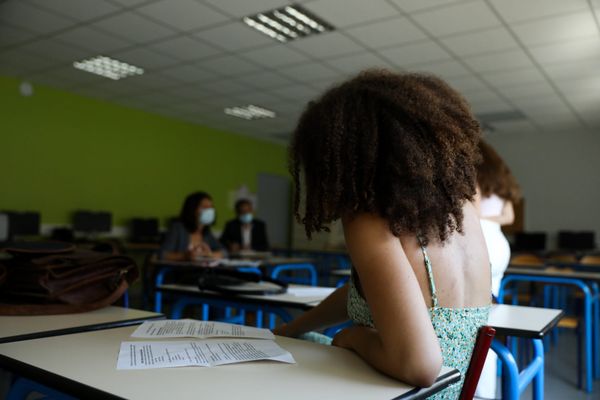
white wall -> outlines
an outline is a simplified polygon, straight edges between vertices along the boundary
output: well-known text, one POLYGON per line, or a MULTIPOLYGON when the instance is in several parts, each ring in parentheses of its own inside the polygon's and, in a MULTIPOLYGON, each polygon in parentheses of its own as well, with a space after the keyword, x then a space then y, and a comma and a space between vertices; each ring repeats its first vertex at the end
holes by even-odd
POLYGON ((529 133, 491 133, 485 137, 507 162, 521 185, 525 201, 525 230, 530 231, 543 231, 549 234, 548 248, 555 248, 556 232, 560 230, 595 230, 597 244, 600 238, 600 131, 598 132, 529 133))

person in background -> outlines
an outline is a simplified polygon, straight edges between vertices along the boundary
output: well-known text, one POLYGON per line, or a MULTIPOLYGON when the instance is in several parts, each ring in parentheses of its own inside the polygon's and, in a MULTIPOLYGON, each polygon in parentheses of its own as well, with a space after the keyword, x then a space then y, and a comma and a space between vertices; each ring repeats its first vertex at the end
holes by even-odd
MULTIPOLYGON (((294 208, 297 219, 303 223, 308 237, 341 217, 347 247, 352 263, 352 274, 349 283, 337 289, 316 307, 274 330, 276 334, 295 337, 352 319, 355 325, 338 331, 331 343, 355 352, 378 371, 411 385, 427 388, 435 381, 442 365, 456 368, 465 376, 479 328, 487 323, 491 301, 489 260, 476 209, 472 202, 476 192, 476 165, 480 157, 478 148, 481 132, 466 100, 439 78, 427 75, 370 70, 330 90, 307 106, 294 133, 290 147, 290 170, 295 186, 294 208)), ((432 398, 458 398, 463 381, 436 394, 432 398)))
POLYGON ((162 259, 177 261, 192 260, 202 257, 223 258, 223 250, 221 245, 213 235, 210 228, 215 223, 215 211, 212 199, 208 193, 202 192, 196 192, 187 196, 184 202, 178 219, 172 223, 161 246, 160 253, 162 259))
POLYGON ((269 245, 266 230, 266 226, 264 222, 255 218, 252 203, 249 199, 240 199, 235 204, 236 218, 227 222, 223 233, 220 239, 221 242, 230 253, 236 253, 243 250, 264 251, 269 251, 269 245))
MULTIPOLYGON (((477 169, 477 193, 475 201, 479 214, 482 229, 490 258, 492 281, 492 293, 494 297, 498 296, 500 284, 505 271, 509 264, 511 255, 509 243, 501 229, 501 225, 511 225, 514 221, 514 214, 513 205, 520 200, 520 189, 509 168, 495 150, 487 143, 482 140, 479 144, 482 160, 477 169)), ((497 385, 496 362, 497 357, 494 352, 489 352, 477 386, 476 396, 483 399, 491 399, 496 398, 497 385)))

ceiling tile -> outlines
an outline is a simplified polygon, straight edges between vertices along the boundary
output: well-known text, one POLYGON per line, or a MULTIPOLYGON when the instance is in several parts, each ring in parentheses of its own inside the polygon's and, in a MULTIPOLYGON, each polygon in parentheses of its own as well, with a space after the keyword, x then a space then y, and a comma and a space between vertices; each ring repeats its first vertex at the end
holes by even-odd
POLYGON ((290 46, 304 52, 312 57, 319 58, 333 57, 337 55, 341 55, 356 52, 364 51, 365 49, 338 32, 330 32, 290 42, 290 46))
POLYGON ((162 91, 167 90, 181 84, 181 83, 168 76, 158 73, 144 73, 143 75, 135 76, 126 79, 128 83, 136 85, 140 87, 162 91))
POLYGON ((466 56, 518 48, 519 46, 515 39, 512 37, 506 28, 499 27, 467 34, 463 34, 450 37, 440 38, 441 42, 451 51, 455 54, 461 56, 466 56))
POLYGON ((524 21, 534 19, 538 19, 550 16, 563 15, 572 12, 586 10, 588 6, 586 0, 529 0, 525 1, 519 0, 489 0, 493 7, 495 8, 505 21, 512 22, 524 21))
POLYGON ((581 38, 581 39, 532 47, 529 50, 533 55, 535 59, 543 65, 555 63, 576 62, 583 60, 593 60, 600 61, 600 36, 594 36, 587 38, 581 38))
POLYGON ((58 14, 73 18, 79 21, 83 21, 103 16, 120 10, 120 8, 104 0, 83 1, 79 0, 27 0, 30 2, 40 7, 58 14))
POLYGON ((460 92, 464 94, 476 92, 480 92, 489 90, 489 88, 478 78, 474 76, 465 76, 463 77, 454 77, 446 79, 449 84, 454 88, 460 92))
POLYGON ((126 12, 116 16, 101 20, 93 25, 105 31, 116 34, 122 37, 138 43, 143 43, 158 39, 172 35, 175 32, 171 30, 147 19, 130 12, 126 12))
POLYGON ((106 78, 79 70, 71 66, 63 66, 65 67, 55 68, 51 70, 42 72, 32 76, 32 80, 35 80, 39 78, 43 78, 48 82, 54 81, 55 82, 62 82, 71 86, 78 85, 87 85, 96 83, 100 83, 106 78))
POLYGON ((491 90, 484 90, 486 91, 472 92, 464 96, 471 104, 484 103, 500 103, 505 104, 505 101, 497 94, 491 90))
POLYGON ((475 114, 481 115, 484 114, 498 113, 509 112, 514 111, 514 107, 505 101, 501 99, 499 100, 469 102, 475 114))
POLYGON ((446 79, 448 78, 466 76, 471 75, 470 71, 467 70, 463 65, 456 61, 452 60, 446 61, 441 61, 430 63, 418 64, 407 67, 407 69, 417 72, 424 72, 436 75, 446 79))
POLYGON ((186 61, 197 60, 216 55, 221 52, 208 44, 186 36, 181 36, 148 45, 149 50, 150 49, 156 50, 164 54, 167 54, 177 59, 186 61))
POLYGON ((182 30, 194 30, 228 20, 228 17, 210 7, 193 0, 161 0, 137 8, 136 12, 140 13, 150 18, 168 25, 173 29, 182 30))
POLYGON ((12 27, 4 23, 0 23, 0 48, 18 43, 32 38, 35 34, 27 30, 15 27, 12 27))
POLYGON ((278 69, 279 73, 297 81, 312 81, 340 76, 340 73, 328 66, 315 62, 311 62, 306 64, 290 67, 283 67, 278 69))
POLYGON ((523 68, 531 68, 535 66, 527 54, 520 49, 477 56, 466 57, 462 60, 467 64, 475 71, 481 73, 495 71, 499 71, 523 68))
POLYGON ((305 62, 309 60, 306 56, 291 48, 290 48, 283 44, 276 44, 271 46, 239 53, 241 56, 263 66, 276 68, 285 65, 291 65, 305 62))
POLYGON ((56 15, 20 1, 9 1, 0 3, 0 23, 7 23, 11 25, 18 26, 37 33, 46 34, 66 28, 75 24, 77 22, 72 19, 56 15))
POLYGON ((0 52, 0 70, 3 74, 20 77, 32 72, 49 68, 55 66, 60 63, 53 59, 32 54, 27 53, 21 49, 17 49, 0 52))
MULTIPOLYGON (((555 93, 538 96, 540 95, 533 96, 513 97, 510 101, 514 104, 521 110, 527 113, 552 112, 556 112, 557 109, 562 111, 568 109, 564 101, 555 93)), ((541 91, 546 89, 537 89, 541 91)))
POLYGON ((248 86, 230 79, 223 80, 204 83, 203 87, 212 92, 219 94, 225 95, 246 92, 250 89, 248 86))
POLYGON ((403 67, 411 65, 436 61, 441 61, 450 59, 451 57, 446 51, 433 41, 428 40, 421 42, 387 49, 379 50, 379 53, 398 66, 403 67))
POLYGON ((80 47, 88 49, 93 54, 99 54, 125 48, 131 45, 131 43, 123 39, 88 26, 82 26, 77 28, 69 30, 56 36, 56 38, 70 44, 76 45, 80 47))
POLYGON ((499 133, 503 132, 510 133, 518 132, 520 133, 533 132, 537 132, 538 128, 528 120, 524 119, 523 120, 511 121, 501 121, 495 122, 491 124, 494 130, 494 133, 499 133))
POLYGON ((466 0, 391 0, 391 2, 399 7, 404 11, 410 13, 428 9, 433 8, 437 8, 442 6, 446 6, 453 3, 463 2, 466 0))
POLYGON ((513 86, 505 86, 497 88, 499 92, 512 99, 519 98, 531 98, 541 96, 556 96, 556 91, 546 82, 539 82, 525 85, 513 86))
POLYGON ((123 6, 124 7, 134 7, 139 5, 143 3, 146 3, 150 0, 111 0, 112 2, 117 3, 123 6))
POLYGON ((38 40, 19 47, 19 49, 36 55, 42 57, 52 59, 58 62, 70 64, 75 61, 87 58, 96 55, 87 50, 68 44, 64 43, 59 40, 51 38, 49 39, 38 40))
POLYGON ((599 100, 597 104, 599 112, 600 111, 600 77, 599 75, 591 77, 585 77, 567 81, 558 81, 555 83, 561 92, 570 97, 580 97, 589 96, 599 100))
POLYGON ((555 43, 564 40, 588 37, 598 35, 598 28, 592 16, 588 11, 584 13, 578 13, 522 23, 512 25, 512 29, 524 44, 531 46, 541 44, 555 43))
POLYGON ((279 111, 277 105, 281 104, 282 100, 278 97, 270 93, 262 91, 257 91, 253 90, 253 91, 245 93, 234 94, 233 97, 237 100, 239 100, 239 104, 253 104, 270 109, 277 112, 279 111))
POLYGON ((546 82, 545 78, 537 68, 522 68, 524 69, 519 69, 507 71, 491 72, 481 74, 483 79, 484 79, 496 88, 500 87, 525 85, 535 83, 541 83, 546 82))
POLYGON ((466 3, 461 3, 413 15, 413 18, 425 29, 436 36, 442 36, 462 32, 495 27, 501 24, 499 20, 487 6, 486 2, 477 1, 466 3))
POLYGON ((289 85, 294 83, 289 79, 276 72, 268 71, 260 71, 260 72, 248 74, 236 79, 236 81, 255 88, 261 89, 265 89, 289 85))
POLYGON ((204 100, 213 98, 214 92, 208 90, 201 84, 187 84, 189 85, 180 86, 169 89, 164 93, 196 101, 204 100))
POLYGON ((237 51, 250 48, 274 43, 274 40, 249 27, 240 21, 238 21, 214 28, 203 30, 193 35, 215 47, 231 51, 237 51))
POLYGON ((374 48, 387 47, 407 43, 426 38, 426 35, 407 18, 401 17, 388 20, 377 22, 362 26, 349 29, 345 32, 349 35, 365 45, 374 48))
POLYGON ((198 63, 197 64, 203 68, 205 68, 220 75, 225 76, 247 73, 256 71, 261 68, 236 56, 229 55, 215 58, 208 60, 204 60, 198 63))
POLYGON ((333 59, 324 60, 325 63, 346 74, 354 74, 369 68, 381 68, 394 69, 394 66, 385 61, 380 57, 370 52, 365 52, 358 54, 354 54, 349 56, 345 56, 333 59))
POLYGON ((319 95, 323 91, 306 85, 297 84, 275 89, 270 89, 269 92, 279 96, 283 98, 298 102, 305 103, 311 100, 319 95))
POLYGON ((598 76, 598 60, 582 60, 581 61, 564 63, 543 65, 543 69, 553 81, 568 81, 580 78, 598 76))
POLYGON ((138 47, 132 49, 116 52, 110 55, 119 60, 142 68, 146 70, 158 69, 173 65, 177 63, 172 57, 154 52, 143 47, 138 47))
POLYGON ((259 12, 267 11, 281 7, 290 4, 290 1, 286 0, 254 0, 250 1, 228 0, 204 0, 204 2, 210 4, 220 10, 229 15, 240 18, 241 17, 255 14, 259 12))
POLYGON ((217 77, 216 73, 205 70, 196 65, 191 65, 187 64, 185 65, 179 65, 166 69, 161 70, 161 73, 182 82, 190 83, 195 82, 201 82, 213 80, 217 77))
POLYGON ((307 9, 331 24, 335 27, 340 28, 377 19, 389 17, 398 14, 398 11, 384 0, 371 0, 367 1, 361 0, 345 0, 341 2, 338 0, 318 0, 305 4, 307 9))

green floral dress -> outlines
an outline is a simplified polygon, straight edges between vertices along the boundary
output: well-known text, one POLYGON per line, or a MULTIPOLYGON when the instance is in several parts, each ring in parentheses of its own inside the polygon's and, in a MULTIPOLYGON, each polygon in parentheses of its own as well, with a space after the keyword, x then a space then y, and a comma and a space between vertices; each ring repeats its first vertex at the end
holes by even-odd
MULTIPOLYGON (((430 261, 425 247, 421 246, 427 271, 432 298, 432 306, 429 310, 430 317, 441 348, 444 365, 458 369, 461 374, 461 381, 430 397, 430 399, 458 399, 462 386, 463 380, 469 364, 472 351, 474 347, 478 329, 487 322, 490 306, 466 308, 451 308, 439 307, 438 303, 437 294, 430 261)), ((369 307, 367 303, 357 288, 353 273, 350 282, 347 307, 349 316, 356 324, 374 327, 369 307)))

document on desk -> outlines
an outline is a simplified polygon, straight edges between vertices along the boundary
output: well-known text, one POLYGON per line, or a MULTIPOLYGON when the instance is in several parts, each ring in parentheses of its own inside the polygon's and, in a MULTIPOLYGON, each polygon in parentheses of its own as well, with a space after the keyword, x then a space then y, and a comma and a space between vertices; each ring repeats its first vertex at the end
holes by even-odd
POLYGON ((122 342, 118 357, 117 370, 130 370, 180 367, 193 366, 209 367, 227 364, 261 360, 270 360, 293 364, 296 363, 292 355, 271 340, 208 339, 193 341, 149 342, 145 341, 135 342, 122 342))
POLYGON ((274 339, 274 335, 270 330, 266 329, 231 324, 227 323, 210 321, 201 321, 185 319, 179 320, 161 320, 145 321, 135 330, 131 336, 137 338, 173 338, 188 337, 202 339, 206 338, 219 337, 250 338, 259 339, 274 339))
POLYGON ((287 293, 294 296, 299 297, 312 297, 323 296, 323 298, 329 296, 332 292, 336 290, 336 288, 324 287, 287 287, 287 293))

